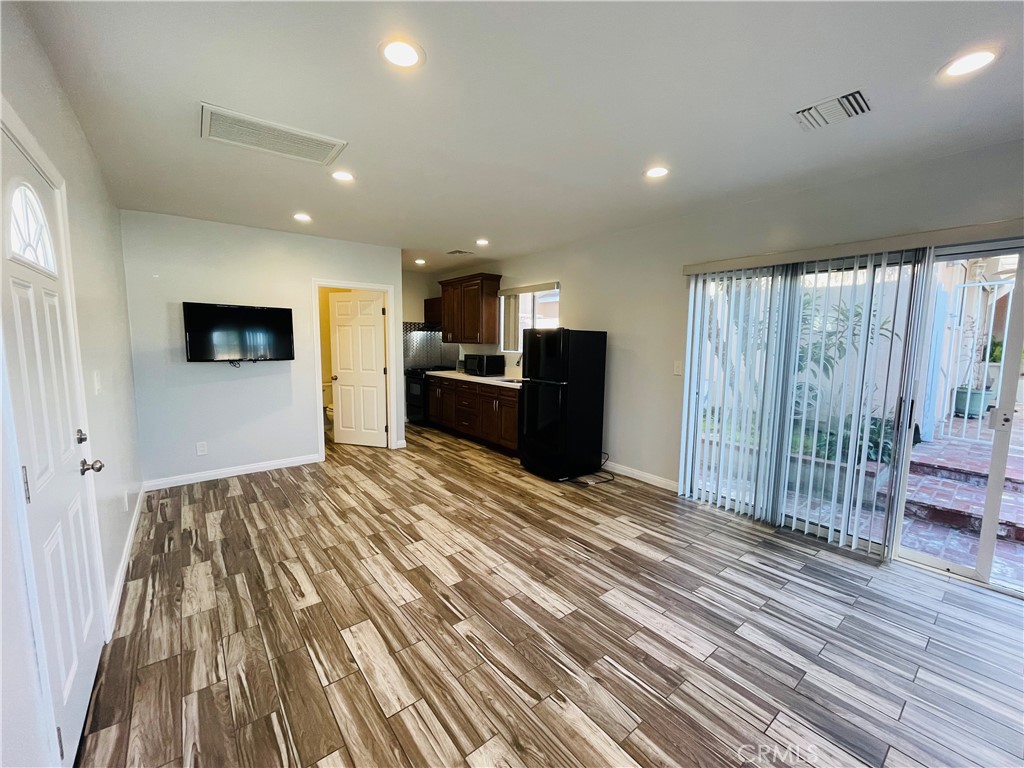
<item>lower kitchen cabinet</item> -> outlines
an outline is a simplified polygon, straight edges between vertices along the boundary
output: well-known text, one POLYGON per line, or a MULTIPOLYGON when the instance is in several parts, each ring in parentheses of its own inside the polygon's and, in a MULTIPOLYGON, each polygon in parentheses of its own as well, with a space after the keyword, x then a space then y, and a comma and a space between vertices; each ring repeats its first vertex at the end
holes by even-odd
POLYGON ((432 376, 429 391, 428 415, 431 422, 460 434, 494 446, 516 451, 518 447, 518 390, 509 388, 432 376))
POLYGON ((497 438, 497 443, 502 446, 514 450, 518 450, 518 391, 514 399, 500 397, 498 401, 497 438))
POLYGON ((486 442, 499 443, 499 396, 489 391, 497 388, 489 387, 484 387, 484 391, 479 394, 479 406, 478 437, 486 442))

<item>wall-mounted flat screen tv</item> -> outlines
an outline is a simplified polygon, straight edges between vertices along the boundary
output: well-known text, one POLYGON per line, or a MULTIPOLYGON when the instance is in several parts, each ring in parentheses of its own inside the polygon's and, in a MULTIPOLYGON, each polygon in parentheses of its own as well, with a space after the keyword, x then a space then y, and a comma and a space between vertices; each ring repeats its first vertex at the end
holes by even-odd
POLYGON ((183 302, 183 311, 187 362, 217 362, 294 360, 292 313, 291 308, 279 308, 183 302))

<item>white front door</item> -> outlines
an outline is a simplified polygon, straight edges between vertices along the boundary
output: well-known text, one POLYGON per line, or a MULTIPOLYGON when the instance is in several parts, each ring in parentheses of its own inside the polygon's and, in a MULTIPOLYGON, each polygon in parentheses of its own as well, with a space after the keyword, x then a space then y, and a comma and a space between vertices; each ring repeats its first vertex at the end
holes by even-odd
POLYGON ((62 732, 63 764, 73 763, 104 638, 102 592, 90 477, 82 476, 79 463, 85 455, 75 432, 86 425, 78 381, 79 361, 67 296, 68 262, 60 235, 62 197, 8 135, 6 124, 2 140, 3 236, 3 337, 19 456, 28 497, 26 526, 31 561, 29 579, 39 605, 43 646, 56 723, 62 732))
POLYGON ((383 447, 387 445, 387 414, 384 298, 381 292, 353 290, 329 294, 332 374, 334 421, 333 436, 336 443, 383 447))

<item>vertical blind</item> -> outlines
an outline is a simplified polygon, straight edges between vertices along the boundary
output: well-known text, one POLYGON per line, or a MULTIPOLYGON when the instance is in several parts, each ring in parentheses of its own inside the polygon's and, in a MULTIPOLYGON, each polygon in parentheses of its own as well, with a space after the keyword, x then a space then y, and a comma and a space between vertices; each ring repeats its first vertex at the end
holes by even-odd
POLYGON ((905 414, 900 410, 910 383, 905 371, 912 302, 924 251, 908 251, 813 263, 697 275, 691 280, 690 333, 684 414, 681 489, 684 495, 769 523, 821 537, 834 544, 877 554, 883 553, 895 483, 894 462, 905 414))
POLYGON ((768 395, 777 384, 778 366, 780 282, 771 268, 699 275, 692 282, 689 325, 693 332, 689 352, 684 434, 692 436, 684 447, 683 484, 691 497, 764 520, 768 520, 776 449, 769 437, 775 428, 776 410, 766 406, 768 395))

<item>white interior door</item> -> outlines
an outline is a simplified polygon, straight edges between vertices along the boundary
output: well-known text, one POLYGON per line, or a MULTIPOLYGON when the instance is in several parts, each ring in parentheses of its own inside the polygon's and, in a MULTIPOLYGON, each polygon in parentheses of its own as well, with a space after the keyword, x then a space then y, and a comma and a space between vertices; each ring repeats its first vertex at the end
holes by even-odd
POLYGON ((387 446, 387 418, 385 327, 383 293, 353 290, 330 294, 332 380, 334 416, 333 438, 336 443, 383 447, 387 446))
POLYGON ((73 762, 104 637, 101 590, 90 479, 79 470, 84 450, 75 433, 85 422, 78 381, 79 361, 67 300, 67 255, 61 252, 61 196, 5 132, 2 139, 3 233, 3 331, 19 455, 28 496, 26 525, 31 561, 29 579, 34 579, 42 626, 42 639, 56 722, 63 736, 63 765, 73 762))

